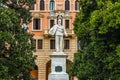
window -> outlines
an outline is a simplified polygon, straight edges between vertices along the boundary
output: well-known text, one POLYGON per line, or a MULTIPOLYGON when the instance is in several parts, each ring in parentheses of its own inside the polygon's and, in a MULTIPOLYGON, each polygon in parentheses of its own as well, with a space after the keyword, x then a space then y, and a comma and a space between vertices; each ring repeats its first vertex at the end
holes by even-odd
POLYGON ((54 10, 55 8, 55 4, 54 0, 50 0, 50 10, 54 10))
POLYGON ((35 48, 36 50, 36 39, 33 40, 33 45, 35 48))
POLYGON ((78 0, 76 0, 75 3, 75 10, 79 10, 79 4, 78 0))
POLYGON ((34 10, 34 5, 33 3, 30 7, 30 10, 34 10))
POLYGON ((69 20, 65 20, 65 28, 68 29, 69 29, 69 20))
POLYGON ((69 49, 69 40, 64 40, 64 49, 69 49))
POLYGON ((55 49, 55 40, 50 40, 50 49, 55 49))
POLYGON ((52 28, 54 24, 54 20, 50 20, 50 28, 52 28))
POLYGON ((44 8, 45 4, 44 6, 44 0, 40 0, 40 10, 45 10, 44 8))
POLYGON ((37 47, 38 49, 42 49, 43 47, 43 43, 42 39, 38 39, 37 47))
POLYGON ((36 49, 43 49, 43 40, 41 39, 35 39, 33 40, 33 44, 35 48, 36 49))
POLYGON ((66 0, 65 3, 65 10, 70 10, 70 4, 69 0, 66 0))
POLYGON ((33 30, 40 30, 41 28, 41 20, 36 18, 37 19, 33 19, 33 30))

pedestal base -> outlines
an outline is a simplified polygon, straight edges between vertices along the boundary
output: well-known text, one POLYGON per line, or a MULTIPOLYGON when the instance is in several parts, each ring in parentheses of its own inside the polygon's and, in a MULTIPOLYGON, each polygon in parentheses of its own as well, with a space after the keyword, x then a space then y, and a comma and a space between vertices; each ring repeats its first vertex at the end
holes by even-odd
POLYGON ((50 73, 48 79, 49 80, 69 80, 69 75, 66 73, 50 73))
POLYGON ((64 54, 64 52, 52 52, 54 53, 50 55, 51 59, 51 73, 49 75, 48 80, 69 80, 69 76, 66 72, 66 60, 67 56, 68 55, 64 54))

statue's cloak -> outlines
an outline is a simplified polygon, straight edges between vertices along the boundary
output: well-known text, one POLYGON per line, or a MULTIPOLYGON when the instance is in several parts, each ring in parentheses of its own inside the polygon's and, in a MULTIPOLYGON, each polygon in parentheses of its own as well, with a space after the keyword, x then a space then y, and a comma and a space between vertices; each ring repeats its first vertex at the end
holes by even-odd
POLYGON ((55 33, 57 29, 56 25, 54 25, 49 31, 50 36, 51 35, 55 35, 55 33))

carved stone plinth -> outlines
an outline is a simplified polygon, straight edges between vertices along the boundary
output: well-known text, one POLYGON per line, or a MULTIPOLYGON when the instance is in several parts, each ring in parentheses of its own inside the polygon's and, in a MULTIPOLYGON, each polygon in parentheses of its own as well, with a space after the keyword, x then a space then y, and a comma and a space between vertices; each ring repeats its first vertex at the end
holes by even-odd
POLYGON ((51 74, 50 72, 48 80, 69 80, 69 76, 66 72, 66 61, 67 55, 62 52, 52 52, 54 53, 50 55, 51 59, 51 74))

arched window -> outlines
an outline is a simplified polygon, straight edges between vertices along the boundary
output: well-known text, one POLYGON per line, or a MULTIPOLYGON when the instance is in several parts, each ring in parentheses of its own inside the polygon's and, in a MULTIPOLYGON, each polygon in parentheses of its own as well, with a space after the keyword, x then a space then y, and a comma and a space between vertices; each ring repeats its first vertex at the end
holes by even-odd
POLYGON ((45 5, 44 0, 40 0, 40 10, 45 10, 45 5))
POLYGON ((78 0, 76 0, 75 3, 75 10, 79 10, 79 4, 78 0))
POLYGON ((70 10, 70 2, 71 1, 67 0, 65 2, 65 10, 70 10))
POLYGON ((54 0, 50 0, 50 10, 54 10, 55 8, 55 4, 54 0))

